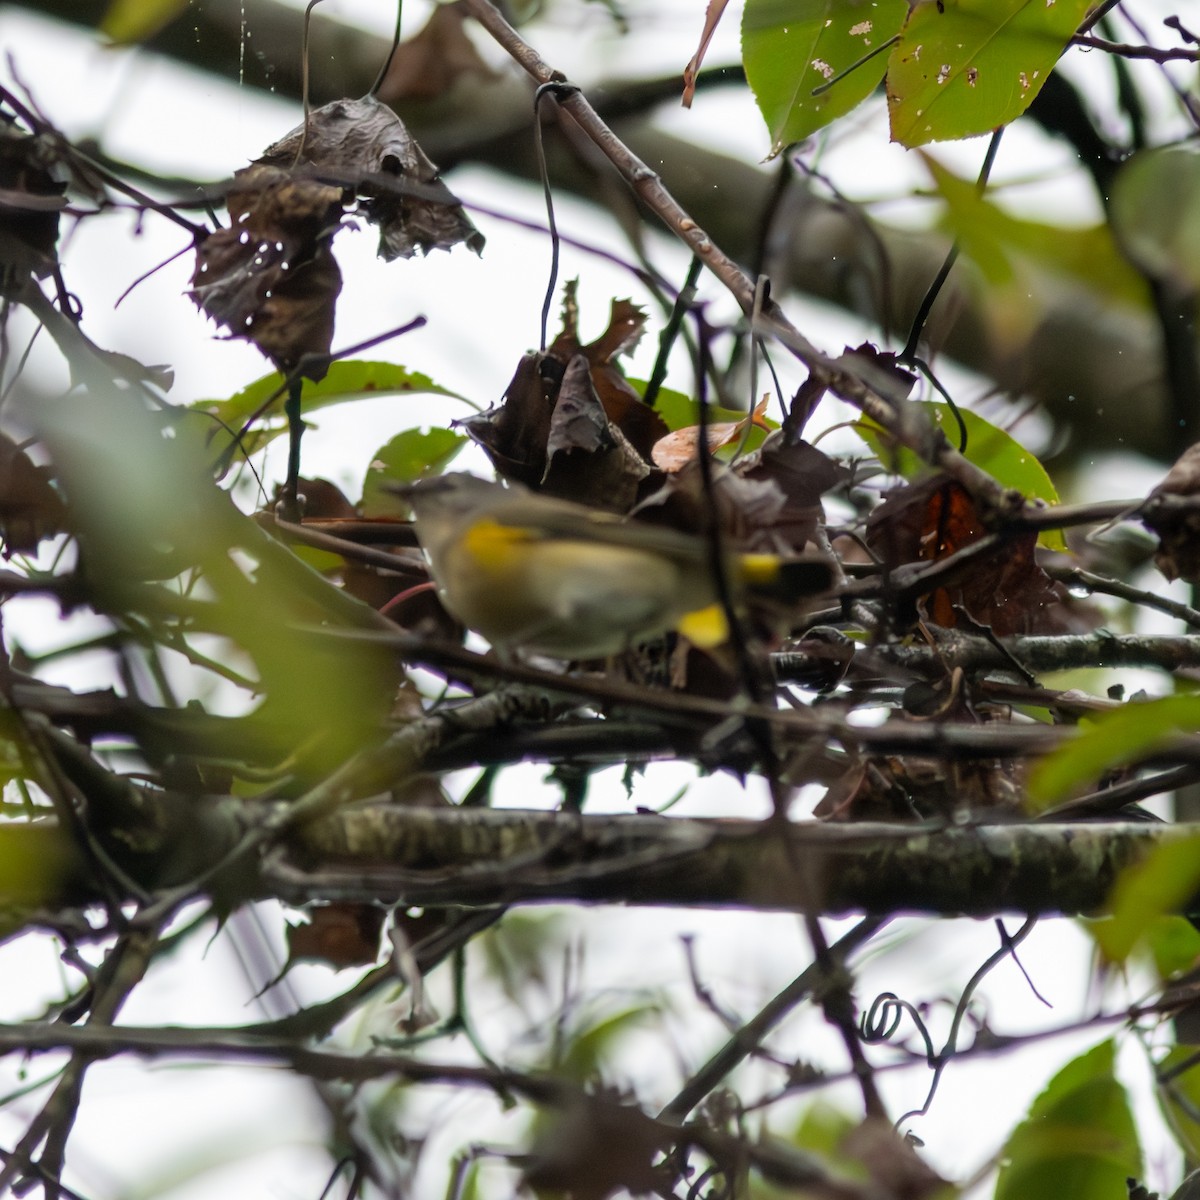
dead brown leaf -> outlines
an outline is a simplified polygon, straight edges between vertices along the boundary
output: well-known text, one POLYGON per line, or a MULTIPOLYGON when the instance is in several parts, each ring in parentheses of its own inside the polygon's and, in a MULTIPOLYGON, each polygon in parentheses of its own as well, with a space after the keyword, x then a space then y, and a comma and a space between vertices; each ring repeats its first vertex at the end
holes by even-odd
POLYGON ((227 200, 232 224, 209 235, 198 244, 190 294, 196 305, 234 335, 251 341, 283 371, 293 370, 307 356, 316 356, 306 375, 319 379, 325 372, 333 334, 335 302, 341 287, 341 275, 329 245, 343 214, 341 189, 294 177, 281 169, 257 166, 238 173, 227 200))
POLYGON ((463 243, 479 253, 486 241, 466 216, 458 199, 440 179, 436 168, 393 111, 370 95, 358 100, 338 100, 311 112, 307 121, 267 149, 257 163, 290 170, 301 163, 352 191, 358 198, 365 217, 380 228, 379 255, 389 261, 463 243))
POLYGON ((42 138, 21 131, 0 119, 0 295, 15 295, 31 273, 36 279, 48 276, 55 267, 60 210, 65 206, 65 184, 56 181, 50 172, 54 154, 42 138))
POLYGON ((621 1192, 642 1195, 657 1191, 663 1177, 653 1164, 666 1142, 664 1131, 638 1108, 604 1096, 578 1096, 548 1116, 547 1124, 534 1143, 525 1172, 525 1180, 533 1189, 567 1193, 574 1200, 604 1200, 621 1192))
POLYGON ((1154 509, 1153 501, 1157 498, 1188 498, 1200 495, 1200 442, 1186 449, 1161 482, 1151 493, 1144 522, 1159 538, 1160 544, 1155 556, 1155 564, 1168 580, 1181 578, 1193 584, 1200 581, 1200 510, 1179 512, 1154 509))
POLYGON ((522 358, 500 404, 484 412, 457 422, 455 427, 462 430, 485 450, 501 476, 536 489, 541 484, 547 465, 547 446, 555 400, 562 375, 561 367, 539 354, 528 354, 522 358))
POLYGON ((634 504, 639 486, 652 470, 609 418, 593 386, 593 378, 586 356, 577 353, 567 366, 556 399, 547 440, 547 465, 540 490, 552 495, 616 512, 626 513, 634 504))
POLYGON ((616 361, 617 357, 632 350, 644 334, 646 314, 628 299, 615 299, 611 302, 609 322, 603 333, 591 343, 583 344, 578 333, 577 281, 569 281, 564 288, 563 322, 561 331, 547 351, 547 357, 566 365, 576 354, 583 354, 590 365, 592 382, 610 421, 628 440, 642 458, 649 461, 654 445, 670 432, 659 414, 644 403, 625 377, 616 361))
POLYGON ((473 75, 490 78, 494 73, 480 55, 465 30, 465 13, 458 3, 436 4, 427 23, 417 34, 401 43, 376 94, 386 105, 401 100, 434 100, 445 94, 462 76, 473 75))
POLYGON ((881 1195, 891 1200, 919 1200, 946 1190, 947 1184, 917 1153, 914 1147, 883 1118, 869 1117, 844 1138, 839 1148, 841 1154, 862 1164, 881 1195))
POLYGON ((0 433, 0 537, 3 541, 3 554, 8 557, 15 553, 32 553, 42 541, 63 529, 65 513, 64 505, 52 483, 49 469, 34 464, 24 450, 5 434, 0 433))
POLYGON ((300 960, 320 961, 336 969, 373 964, 379 959, 381 934, 386 911, 375 905, 343 902, 313 906, 308 912, 308 923, 287 926, 288 965, 300 960))
MULTIPOLYGON (((948 628, 986 626, 997 636, 1059 632, 1074 628, 1074 619, 1063 602, 1065 594, 1036 563, 1036 532, 1014 534, 994 554, 973 561, 961 577, 923 596, 918 605, 925 619, 948 628)), ((942 476, 897 489, 870 515, 867 532, 868 542, 891 568, 907 563, 941 561, 982 538, 987 533, 970 497, 960 485, 942 476)))
POLYGON ((697 50, 686 66, 683 75, 684 87, 682 97, 682 105, 686 108, 690 108, 694 98, 696 78, 714 33, 727 5, 727 0, 709 0, 707 7, 700 41, 697 50))

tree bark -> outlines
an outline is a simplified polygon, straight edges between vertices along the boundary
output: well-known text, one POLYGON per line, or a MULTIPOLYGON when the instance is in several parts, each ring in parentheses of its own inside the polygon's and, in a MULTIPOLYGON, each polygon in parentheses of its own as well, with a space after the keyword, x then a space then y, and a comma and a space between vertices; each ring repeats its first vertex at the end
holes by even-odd
POLYGON ((484 905, 555 901, 781 910, 819 915, 920 913, 948 917, 986 917, 1004 914, 1075 915, 1102 912, 1118 874, 1162 843, 1198 838, 1196 827, 1117 823, 915 827, 869 823, 849 825, 567 814, 511 810, 413 809, 374 807, 340 813, 303 830, 287 852, 266 862, 260 878, 266 894, 294 902, 328 899, 411 905, 484 905))

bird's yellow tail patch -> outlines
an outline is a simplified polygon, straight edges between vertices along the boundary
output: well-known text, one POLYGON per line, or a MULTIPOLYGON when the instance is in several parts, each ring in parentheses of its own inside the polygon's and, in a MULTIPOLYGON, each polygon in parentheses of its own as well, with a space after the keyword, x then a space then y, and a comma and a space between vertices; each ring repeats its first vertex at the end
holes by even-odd
POLYGON ((719 603, 715 603, 687 614, 678 622, 677 631, 699 649, 712 649, 725 643, 729 636, 729 627, 723 607, 719 603))

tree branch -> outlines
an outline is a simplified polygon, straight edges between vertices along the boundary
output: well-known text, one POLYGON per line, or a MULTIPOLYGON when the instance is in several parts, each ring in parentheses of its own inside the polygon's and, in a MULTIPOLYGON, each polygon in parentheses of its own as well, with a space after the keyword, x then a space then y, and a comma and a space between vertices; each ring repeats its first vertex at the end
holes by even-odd
POLYGON ((918 912, 941 915, 1074 914, 1101 912, 1119 872, 1163 843, 1196 838, 1194 827, 1119 823, 1009 825, 966 827, 755 822, 488 810, 375 808, 344 812, 304 830, 287 851, 275 854, 262 866, 262 892, 297 903, 318 898, 429 906, 572 901, 679 906, 736 907, 821 914, 918 912))

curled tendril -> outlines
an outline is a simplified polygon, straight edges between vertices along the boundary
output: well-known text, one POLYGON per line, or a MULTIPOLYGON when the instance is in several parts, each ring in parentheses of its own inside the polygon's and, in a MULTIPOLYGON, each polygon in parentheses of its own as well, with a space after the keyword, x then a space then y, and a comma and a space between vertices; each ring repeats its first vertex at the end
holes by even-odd
POLYGON ((927 1063, 932 1068, 936 1066, 937 1057, 928 1028, 918 1011, 911 1003, 890 992, 883 992, 876 997, 860 1021, 860 1033, 865 1043, 874 1044, 890 1041, 896 1033, 905 1014, 910 1017, 925 1046, 927 1063))

